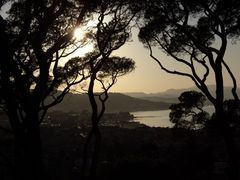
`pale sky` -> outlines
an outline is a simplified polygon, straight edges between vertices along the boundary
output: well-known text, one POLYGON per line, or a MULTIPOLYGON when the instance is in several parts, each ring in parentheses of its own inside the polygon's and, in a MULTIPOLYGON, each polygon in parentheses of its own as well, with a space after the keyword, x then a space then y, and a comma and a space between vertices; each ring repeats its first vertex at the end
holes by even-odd
MULTIPOLYGON (((119 77, 117 82, 111 89, 112 92, 138 92, 153 93, 160 92, 164 91, 168 89, 175 89, 186 88, 190 87, 195 86, 193 82, 188 78, 169 74, 160 69, 160 68, 156 62, 150 58, 149 54, 149 50, 143 47, 142 43, 139 42, 136 30, 133 30, 132 35, 131 41, 126 43, 125 45, 118 50, 115 54, 119 56, 123 56, 131 58, 136 62, 136 69, 132 73, 128 74, 123 77, 119 77)), ((240 60, 239 62, 240 53, 239 42, 233 45, 229 41, 228 48, 226 54, 225 59, 235 75, 235 76, 240 87, 240 72, 239 74, 240 60)), ((180 66, 174 66, 174 62, 168 60, 170 59, 165 55, 159 52, 162 50, 158 50, 159 56, 157 56, 164 60, 167 60, 167 66, 177 68, 180 66)), ((232 83, 227 74, 224 83, 225 81, 225 86, 232 86, 232 83)), ((82 55, 87 49, 91 49, 91 45, 82 49, 78 50, 77 54, 82 55)), ((213 77, 207 82, 210 84, 214 84, 213 77)))
MULTIPOLYGON (((138 40, 137 33, 135 30, 132 35, 132 42, 129 42, 121 48, 120 48, 116 54, 120 56, 124 56, 132 58, 136 63, 136 68, 134 72, 118 79, 118 82, 112 87, 111 91, 116 92, 139 92, 152 93, 164 91, 168 89, 175 89, 186 88, 190 87, 195 86, 193 82, 189 78, 176 75, 172 75, 167 73, 160 69, 158 65, 154 60, 150 58, 148 49, 144 48, 142 44, 138 40)), ((225 58, 233 72, 234 73, 239 85, 240 85, 240 76, 239 71, 240 63, 239 59, 240 55, 240 49, 239 47, 240 43, 234 45, 229 41, 228 47, 225 58)), ((232 86, 232 83, 225 73, 225 86, 232 86)), ((169 60, 169 58, 165 56, 162 52, 158 57, 165 60, 169 60)), ((168 64, 169 66, 177 68, 179 66, 174 66, 174 64, 171 60, 168 64)), ((208 84, 215 84, 212 77, 208 82, 208 84)), ((158 50, 159 53, 162 50, 158 50)))

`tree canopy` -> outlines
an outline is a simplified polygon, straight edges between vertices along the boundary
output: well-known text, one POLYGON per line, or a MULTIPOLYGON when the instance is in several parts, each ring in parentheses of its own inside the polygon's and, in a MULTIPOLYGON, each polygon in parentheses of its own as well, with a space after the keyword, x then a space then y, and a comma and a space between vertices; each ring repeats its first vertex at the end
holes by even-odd
POLYGON ((229 168, 231 172, 229 176, 230 179, 238 179, 238 173, 237 165, 238 163, 236 147, 228 118, 224 112, 224 80, 223 71, 226 70, 233 84, 232 89, 232 94, 236 102, 239 101, 237 91, 237 83, 234 75, 225 58, 228 43, 230 39, 235 41, 239 39, 240 25, 240 2, 236 0, 205 0, 201 1, 195 0, 178 0, 174 1, 164 0, 145 1, 143 12, 143 20, 139 24, 140 29, 139 38, 145 45, 149 49, 151 58, 156 61, 161 69, 168 73, 183 76, 191 79, 195 84, 213 105, 215 109, 216 124, 215 128, 221 132, 227 145, 229 161, 229 168), (161 57, 158 56, 155 50, 161 49, 164 52, 175 62, 179 63, 185 67, 185 70, 174 69, 165 65, 161 57), (207 81, 212 76, 214 77, 215 91, 211 93, 207 81))
POLYGON ((171 2, 163 0, 164 1, 149 1, 144 12, 144 19, 140 29, 139 38, 150 50, 150 56, 157 61, 160 67, 167 72, 178 75, 185 76, 192 79, 196 85, 207 97, 214 105, 217 105, 218 101, 223 101, 223 79, 222 68, 225 67, 233 81, 233 95, 237 100, 236 86, 237 86, 235 78, 224 57, 226 50, 228 39, 232 38, 234 39, 238 38, 240 25, 239 26, 240 7, 239 2, 234 0, 230 1, 221 0, 215 1, 210 0, 200 1, 193 1, 183 0, 171 2), (182 63, 189 71, 180 71, 165 67, 160 57, 156 56, 153 49, 155 45, 168 54, 173 60, 182 63), (214 75, 216 80, 216 95, 212 94, 208 90, 206 82, 211 73, 214 75), (202 68, 202 72, 198 70, 202 68))
POLYGON ((210 120, 210 116, 207 112, 202 109, 206 100, 206 98, 202 93, 194 91, 186 91, 181 94, 178 98, 180 102, 176 104, 172 104, 170 107, 171 113, 170 111, 169 118, 170 116, 170 121, 176 125, 173 125, 177 128, 181 128, 192 129, 192 130, 201 128, 205 126, 206 122, 210 120))
POLYGON ((9 10, 6 17, 0 16, 0 50, 1 54, 0 69, 0 83, 1 101, 4 105, 7 114, 14 134, 16 153, 16 177, 24 179, 37 179, 41 168, 41 142, 39 125, 43 120, 48 109, 60 102, 69 90, 71 86, 81 82, 95 73, 101 72, 100 79, 114 77, 114 84, 117 76, 122 75, 128 72, 127 67, 130 71, 134 66, 133 61, 127 58, 109 57, 112 52, 122 46, 130 36, 128 25, 132 18, 128 19, 126 8, 121 9, 124 2, 118 1, 100 1, 96 0, 88 1, 77 1, 65 0, 61 1, 49 0, 50 1, 41 0, 37 1, 27 0, 21 1, 0 1, 1 8, 9 2, 9 10), (74 32, 78 27, 86 26, 88 22, 92 20, 96 14, 99 15, 97 29, 93 30, 87 34, 85 38, 81 39, 74 38, 74 32), (73 54, 77 49, 84 47, 87 43, 94 43, 94 48, 97 50, 84 58, 74 58, 69 61, 69 55, 73 54), (112 15, 116 18, 111 21, 106 21, 107 17, 111 17, 112 15), (107 61, 107 69, 103 64, 107 61), (63 91, 57 91, 60 86, 63 91))

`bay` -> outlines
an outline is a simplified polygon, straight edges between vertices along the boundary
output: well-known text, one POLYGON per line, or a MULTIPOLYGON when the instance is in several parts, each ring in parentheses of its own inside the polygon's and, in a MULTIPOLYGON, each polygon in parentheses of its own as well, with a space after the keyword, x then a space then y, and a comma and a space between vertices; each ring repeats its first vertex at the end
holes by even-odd
POLYGON ((142 124, 146 125, 150 127, 173 127, 173 123, 170 122, 169 117, 170 110, 160 110, 158 111, 145 111, 131 112, 131 113, 134 117, 133 121, 138 122, 142 124))
MULTIPOLYGON (((138 122, 142 124, 146 125, 150 127, 165 127, 172 128, 174 124, 170 122, 169 117, 170 110, 160 110, 156 111, 143 111, 131 112, 131 113, 134 117, 133 121, 138 122)), ((209 113, 212 114, 214 111, 214 107, 210 105, 209 106, 205 106, 203 109, 209 113)))

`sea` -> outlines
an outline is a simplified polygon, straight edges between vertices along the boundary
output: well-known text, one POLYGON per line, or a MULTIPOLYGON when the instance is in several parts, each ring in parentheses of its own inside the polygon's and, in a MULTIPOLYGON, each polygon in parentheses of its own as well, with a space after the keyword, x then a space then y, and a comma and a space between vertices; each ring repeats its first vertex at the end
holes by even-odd
MULTIPOLYGON (((169 117, 170 110, 159 110, 157 111, 143 111, 131 112, 131 113, 134 117, 133 121, 138 122, 142 124, 146 125, 150 127, 160 127, 171 128, 173 127, 173 123, 170 122, 169 117)), ((203 109, 209 113, 212 114, 214 111, 214 107, 211 105, 207 106, 206 105, 203 109)))

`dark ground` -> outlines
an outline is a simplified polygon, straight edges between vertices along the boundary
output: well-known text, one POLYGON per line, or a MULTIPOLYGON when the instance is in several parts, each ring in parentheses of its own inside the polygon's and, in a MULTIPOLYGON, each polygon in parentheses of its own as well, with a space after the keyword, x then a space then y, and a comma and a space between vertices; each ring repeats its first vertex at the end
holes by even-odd
MULTIPOLYGON (((141 179, 161 179, 166 180, 170 179, 199 180, 225 180, 227 167, 224 146, 220 139, 211 133, 204 130, 192 132, 181 129, 155 128, 151 128, 124 120, 122 123, 118 122, 118 126, 113 126, 113 121, 108 121, 111 126, 105 123, 101 128, 103 138, 98 166, 98 176, 100 180, 141 179)), ((80 169, 82 161, 82 151, 84 140, 90 127, 83 120, 79 121, 79 117, 73 115, 51 114, 47 119, 46 123, 42 124, 43 156, 46 171, 49 179, 56 180, 75 180, 80 179, 80 169)), ((0 180, 11 179, 12 174, 13 144, 12 135, 0 130, 0 180)))

